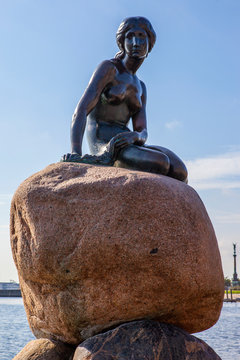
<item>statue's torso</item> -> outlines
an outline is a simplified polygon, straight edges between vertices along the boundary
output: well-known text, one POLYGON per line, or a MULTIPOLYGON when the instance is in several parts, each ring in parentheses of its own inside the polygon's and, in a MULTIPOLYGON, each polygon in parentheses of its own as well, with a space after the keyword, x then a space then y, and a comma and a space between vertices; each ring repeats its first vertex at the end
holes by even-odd
POLYGON ((95 153, 99 151, 98 147, 99 147, 101 143, 107 143, 114 136, 120 132, 129 131, 127 126, 131 117, 142 108, 142 103, 141 99, 142 93, 142 88, 140 80, 134 75, 129 74, 125 69, 120 61, 114 59, 112 62, 117 70, 114 77, 111 82, 105 87, 100 96, 98 103, 88 116, 88 123, 87 130, 89 145, 92 153, 95 153))

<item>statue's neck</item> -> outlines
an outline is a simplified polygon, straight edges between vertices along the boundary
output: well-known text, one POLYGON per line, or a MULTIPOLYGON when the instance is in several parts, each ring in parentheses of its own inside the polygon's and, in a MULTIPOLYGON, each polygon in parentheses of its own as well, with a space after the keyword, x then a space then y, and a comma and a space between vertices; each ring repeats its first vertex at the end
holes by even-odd
POLYGON ((124 58, 123 57, 122 62, 124 66, 128 72, 134 75, 143 62, 145 58, 140 58, 130 57, 126 54, 124 58))

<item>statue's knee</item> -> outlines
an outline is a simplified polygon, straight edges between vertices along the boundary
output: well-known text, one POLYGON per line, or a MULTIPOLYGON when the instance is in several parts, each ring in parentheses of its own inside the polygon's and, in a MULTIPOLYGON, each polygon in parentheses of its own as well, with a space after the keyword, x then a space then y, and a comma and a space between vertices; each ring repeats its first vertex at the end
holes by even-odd
POLYGON ((160 154, 162 155, 158 157, 158 167, 160 171, 159 172, 163 175, 167 175, 169 173, 170 167, 170 160, 168 156, 162 153, 160 154))
POLYGON ((179 174, 179 180, 184 182, 187 183, 188 183, 188 172, 186 168, 183 169, 182 168, 179 174))
POLYGON ((180 181, 187 183, 188 181, 188 172, 184 164, 183 164, 180 166, 175 167, 169 172, 169 176, 170 176, 180 181))

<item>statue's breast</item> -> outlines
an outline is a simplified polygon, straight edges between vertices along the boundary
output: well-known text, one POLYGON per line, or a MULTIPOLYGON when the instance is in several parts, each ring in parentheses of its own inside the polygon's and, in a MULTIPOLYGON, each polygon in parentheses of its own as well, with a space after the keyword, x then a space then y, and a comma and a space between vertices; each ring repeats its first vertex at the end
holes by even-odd
POLYGON ((141 101, 142 90, 141 86, 136 86, 136 84, 130 84, 127 89, 127 92, 126 101, 129 107, 130 111, 134 113, 140 110, 142 106, 142 99, 141 101))
POLYGON ((134 113, 139 110, 142 106, 141 96, 142 94, 142 88, 140 82, 135 76, 135 78, 125 73, 123 74, 119 74, 116 78, 116 83, 113 85, 108 87, 102 92, 101 97, 101 103, 104 104, 118 105, 125 101, 128 106, 130 111, 134 113))
POLYGON ((108 103, 114 105, 118 105, 124 101, 126 97, 126 86, 123 82, 119 84, 108 88, 102 93, 101 97, 102 103, 108 103))

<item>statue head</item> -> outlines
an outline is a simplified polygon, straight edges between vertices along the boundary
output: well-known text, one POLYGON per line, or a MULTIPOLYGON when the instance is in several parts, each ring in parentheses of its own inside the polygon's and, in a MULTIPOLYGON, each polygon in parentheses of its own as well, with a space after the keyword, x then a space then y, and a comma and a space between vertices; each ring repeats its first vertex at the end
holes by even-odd
POLYGON ((130 17, 123 20, 118 29, 116 35, 116 39, 118 46, 120 50, 115 56, 116 58, 120 58, 121 59, 124 57, 125 53, 125 36, 129 30, 130 30, 137 27, 142 29, 146 32, 148 40, 148 53, 151 51, 155 43, 156 39, 156 35, 154 30, 150 22, 150 21, 143 17, 130 17))

